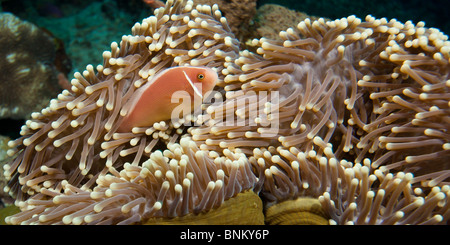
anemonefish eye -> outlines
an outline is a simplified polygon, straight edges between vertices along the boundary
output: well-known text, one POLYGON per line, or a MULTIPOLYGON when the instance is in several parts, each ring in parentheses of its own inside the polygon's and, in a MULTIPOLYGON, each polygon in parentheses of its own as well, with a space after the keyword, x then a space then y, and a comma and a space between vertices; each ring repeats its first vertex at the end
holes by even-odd
POLYGON ((203 74, 198 74, 197 77, 198 80, 203 80, 205 77, 205 75, 203 74))

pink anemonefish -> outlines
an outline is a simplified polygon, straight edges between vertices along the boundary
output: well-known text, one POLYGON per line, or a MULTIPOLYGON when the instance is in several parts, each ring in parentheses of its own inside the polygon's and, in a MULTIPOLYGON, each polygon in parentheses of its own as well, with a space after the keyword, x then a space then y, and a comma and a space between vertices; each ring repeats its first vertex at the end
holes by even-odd
POLYGON ((190 95, 192 99, 199 96, 201 98, 208 92, 212 91, 218 79, 218 75, 213 69, 206 67, 179 66, 168 68, 156 74, 144 85, 137 90, 128 103, 131 103, 128 111, 118 128, 118 132, 129 132, 134 127, 146 127, 151 126, 156 122, 171 119, 172 110, 180 104, 171 102, 172 95, 176 92, 181 91, 186 91, 190 95))

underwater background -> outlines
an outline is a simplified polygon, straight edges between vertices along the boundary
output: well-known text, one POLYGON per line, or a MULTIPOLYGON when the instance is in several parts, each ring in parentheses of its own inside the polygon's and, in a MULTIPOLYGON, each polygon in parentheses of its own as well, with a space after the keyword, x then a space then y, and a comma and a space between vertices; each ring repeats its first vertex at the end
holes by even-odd
MULTIPOLYGON (((62 40, 67 54, 72 64, 69 76, 73 76, 73 71, 84 70, 87 64, 101 64, 101 52, 108 50, 111 41, 120 41, 121 36, 129 33, 132 25, 153 13, 153 8, 141 0, 51 0, 22 1, 18 0, 0 0, 0 11, 12 13, 23 20, 29 21, 44 29, 49 31, 58 39, 62 40)), ((427 27, 436 27, 446 34, 450 33, 450 1, 446 0, 357 0, 259 0, 255 1, 231 0, 220 0, 216 1, 197 1, 202 3, 227 2, 256 2, 256 9, 266 4, 275 4, 313 16, 336 19, 353 15, 362 18, 369 14, 377 18, 385 17, 389 19, 394 18, 403 22, 411 20, 415 23, 424 21, 427 27)), ((260 17, 257 11, 252 19, 260 17)))
MULTIPOLYGON (((103 63, 102 52, 109 49, 112 41, 120 42, 122 35, 130 34, 133 24, 152 14, 157 1, 129 0, 125 1, 105 0, 42 0, 32 1, 10 0, 0 0, 0 126, 0 163, 5 162, 8 141, 19 136, 20 128, 32 112, 46 104, 62 90, 67 87, 76 71, 82 72, 88 64, 96 65, 103 63), (27 52, 28 59, 25 63, 31 67, 36 65, 44 73, 27 78, 15 79, 11 76, 14 67, 6 66, 1 58, 6 57, 8 62, 15 58, 7 55, 11 50, 27 52), (22 31, 28 34, 14 41, 5 32, 9 30, 22 31), (30 29, 27 33, 17 26, 23 25, 30 29), (22 93, 27 89, 30 95, 22 93)), ((361 0, 357 1, 351 0, 253 0, 203 0, 194 2, 213 4, 217 3, 233 7, 221 9, 229 21, 234 19, 235 34, 241 40, 242 46, 246 46, 246 41, 263 36, 276 38, 276 33, 293 23, 297 23, 306 17, 323 17, 331 20, 354 15, 363 19, 368 13, 377 18, 385 17, 389 19, 394 18, 403 22, 410 20, 415 23, 423 20, 427 27, 436 27, 446 34, 450 34, 450 0, 361 0), (240 5, 248 10, 241 17, 242 10, 235 7, 240 5)), ((2 190, 4 183, 0 177, 0 207, 12 202, 2 190)), ((31 68, 20 68, 26 70, 31 68)))

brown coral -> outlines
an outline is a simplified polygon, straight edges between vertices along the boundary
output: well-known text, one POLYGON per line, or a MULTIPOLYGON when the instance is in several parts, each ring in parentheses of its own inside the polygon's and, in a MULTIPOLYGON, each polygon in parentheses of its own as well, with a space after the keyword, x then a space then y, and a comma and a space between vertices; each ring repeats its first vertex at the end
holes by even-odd
POLYGON ((58 82, 58 74, 61 74, 54 65, 56 52, 53 38, 29 22, 23 21, 9 13, 0 13, 0 65, 2 68, 0 72, 0 118, 6 118, 21 119, 28 118, 32 112, 39 110, 47 105, 51 98, 55 97, 62 89, 58 82))

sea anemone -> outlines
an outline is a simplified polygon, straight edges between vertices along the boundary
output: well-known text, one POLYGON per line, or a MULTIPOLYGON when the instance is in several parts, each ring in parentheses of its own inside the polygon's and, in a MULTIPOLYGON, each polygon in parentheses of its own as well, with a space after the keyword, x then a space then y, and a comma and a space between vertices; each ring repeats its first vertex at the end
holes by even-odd
MULTIPOLYGON (((217 212, 224 215, 220 220, 240 224, 245 220, 249 224, 262 224, 264 220, 262 213, 262 204, 254 205, 242 205, 247 202, 254 203, 261 200, 251 190, 256 180, 249 167, 247 158, 242 154, 231 154, 236 160, 232 161, 223 157, 211 158, 208 152, 200 150, 188 137, 182 139, 180 144, 169 143, 165 152, 157 151, 151 153, 149 159, 140 165, 125 163, 120 172, 111 166, 107 173, 101 174, 96 180, 96 186, 91 190, 82 189, 72 185, 65 180, 61 182, 63 193, 58 193, 52 190, 43 190, 42 194, 53 197, 46 201, 38 194, 23 203, 28 207, 21 207, 27 209, 33 206, 38 206, 7 219, 8 223, 18 224, 25 220, 24 224, 31 224, 38 221, 42 224, 83 224, 120 224, 139 223, 144 220, 147 224, 163 222, 162 217, 167 218, 183 217, 183 221, 187 222, 185 216, 189 214, 197 215, 219 207, 227 200, 247 190, 246 198, 239 203, 242 216, 226 216, 227 212, 217 212)), ((210 223, 219 220, 215 219, 206 219, 210 223)))

